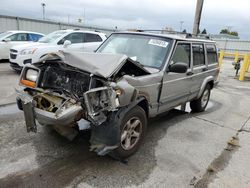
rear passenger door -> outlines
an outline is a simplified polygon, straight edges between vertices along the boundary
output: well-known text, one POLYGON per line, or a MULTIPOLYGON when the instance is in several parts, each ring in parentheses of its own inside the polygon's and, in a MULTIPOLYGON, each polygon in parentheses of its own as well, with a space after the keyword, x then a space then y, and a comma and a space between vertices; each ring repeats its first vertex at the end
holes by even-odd
POLYGON ((193 62, 192 69, 192 74, 193 72, 192 79, 191 93, 189 100, 197 96, 197 95, 200 90, 202 83, 206 77, 208 70, 206 60, 204 44, 202 43, 193 43, 192 46, 192 53, 193 59, 192 64, 193 62))
POLYGON ((190 88, 192 84, 191 77, 190 73, 191 71, 190 67, 192 59, 191 56, 191 45, 190 43, 182 42, 178 42, 176 46, 170 61, 170 63, 168 66, 178 62, 186 63, 187 64, 189 68, 187 72, 185 73, 180 73, 168 72, 168 68, 164 75, 163 80, 162 90, 160 98, 160 102, 159 111, 160 113, 170 109, 170 108, 175 107, 187 101, 190 94, 190 88))
POLYGON ((89 33, 85 33, 84 36, 84 47, 83 51, 88 52, 92 52, 96 50, 103 41, 101 37, 97 34, 89 33))

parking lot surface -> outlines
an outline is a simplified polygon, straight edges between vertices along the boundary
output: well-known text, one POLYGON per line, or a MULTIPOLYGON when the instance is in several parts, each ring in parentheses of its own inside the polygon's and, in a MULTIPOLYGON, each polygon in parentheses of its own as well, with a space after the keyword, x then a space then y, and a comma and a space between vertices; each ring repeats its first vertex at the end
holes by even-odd
POLYGON ((225 61, 221 70, 219 85, 212 92, 210 102, 205 113, 191 113, 188 107, 185 112, 176 109, 150 120, 146 138, 140 150, 126 161, 116 161, 108 156, 100 157, 89 151, 89 132, 84 132, 75 140, 71 142, 60 136, 48 127, 38 127, 38 133, 27 133, 24 120, 23 113, 18 110, 15 104, 15 89, 18 79, 18 74, 11 70, 7 63, 0 63, 0 84, 1 88, 0 113, 0 187, 179 187, 250 187, 250 165, 249 161, 250 149, 249 143, 250 139, 250 82, 240 82, 234 78, 234 71, 230 61, 225 61))
POLYGON ((9 63, 1 61, 0 64, 0 88, 1 86, 0 93, 0 97, 1 95, 0 101, 0 105, 9 104, 14 102, 16 97, 15 90, 16 85, 17 87, 18 79, 18 74, 10 68, 9 63))

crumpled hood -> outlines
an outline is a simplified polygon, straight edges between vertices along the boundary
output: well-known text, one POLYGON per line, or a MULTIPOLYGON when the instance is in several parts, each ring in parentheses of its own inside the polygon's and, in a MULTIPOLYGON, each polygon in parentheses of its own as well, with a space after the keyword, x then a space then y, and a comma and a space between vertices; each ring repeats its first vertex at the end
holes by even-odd
POLYGON ((106 78, 110 77, 117 71, 128 61, 130 62, 128 63, 132 63, 147 73, 150 74, 149 72, 137 63, 132 60, 125 55, 119 54, 96 53, 78 52, 67 52, 63 51, 65 52, 60 52, 64 55, 58 55, 63 59, 64 63, 65 63, 69 65, 80 69, 93 74, 99 76, 106 78))

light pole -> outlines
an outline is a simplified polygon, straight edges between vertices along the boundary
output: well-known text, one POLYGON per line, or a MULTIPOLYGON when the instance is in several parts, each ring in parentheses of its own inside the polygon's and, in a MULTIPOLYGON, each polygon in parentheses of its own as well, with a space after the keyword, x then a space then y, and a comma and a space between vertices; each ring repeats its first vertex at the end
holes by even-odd
POLYGON ((193 35, 197 36, 196 35, 198 34, 200 22, 201 16, 203 5, 204 0, 197 0, 196 9, 194 22, 193 29, 193 35))
POLYGON ((182 32, 182 28, 184 21, 180 21, 180 32, 182 32))
POLYGON ((45 8, 46 4, 45 3, 41 3, 43 11, 43 20, 45 20, 45 8))

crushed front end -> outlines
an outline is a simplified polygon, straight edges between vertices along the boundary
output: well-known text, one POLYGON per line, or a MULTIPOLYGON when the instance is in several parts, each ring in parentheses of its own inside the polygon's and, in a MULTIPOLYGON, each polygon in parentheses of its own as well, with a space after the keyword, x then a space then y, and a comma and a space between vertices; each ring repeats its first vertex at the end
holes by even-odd
MULTIPOLYGON (((114 66, 116 73, 106 77, 100 73, 102 69, 98 69, 98 66, 94 67, 96 74, 84 70, 84 64, 81 69, 77 59, 70 62, 77 62, 76 66, 65 62, 62 58, 52 59, 49 58, 35 64, 23 68, 20 78, 20 83, 21 89, 17 90, 17 102, 19 109, 24 111, 27 131, 37 132, 37 124, 53 127, 57 132, 71 140, 73 140, 80 130, 91 129, 91 137, 90 141, 92 150, 96 151, 98 154, 103 155, 116 148, 120 142, 120 133, 119 122, 125 113, 129 110, 129 106, 135 102, 137 97, 137 90, 126 81, 121 75, 128 74, 128 70, 133 74, 149 74, 132 63, 133 69, 127 69, 127 59, 123 59, 118 56, 120 60, 117 70, 114 66), (122 62, 124 66, 120 66, 122 62)), ((96 56, 92 54, 89 59, 92 59, 96 56)), ((89 64, 83 62, 86 66, 89 64)))
POLYGON ((55 62, 49 62, 37 64, 34 66, 26 66, 23 70, 20 79, 20 85, 23 86, 21 90, 17 90, 18 95, 17 98, 18 107, 24 111, 27 129, 28 132, 32 131, 37 132, 37 124, 53 126, 59 133, 71 139, 73 139, 77 129, 89 128, 91 126, 98 126, 107 120, 108 114, 113 111, 116 111, 119 104, 116 91, 108 85, 108 82, 104 79, 99 78, 89 73, 80 70, 65 64, 62 62, 59 61, 55 62))

